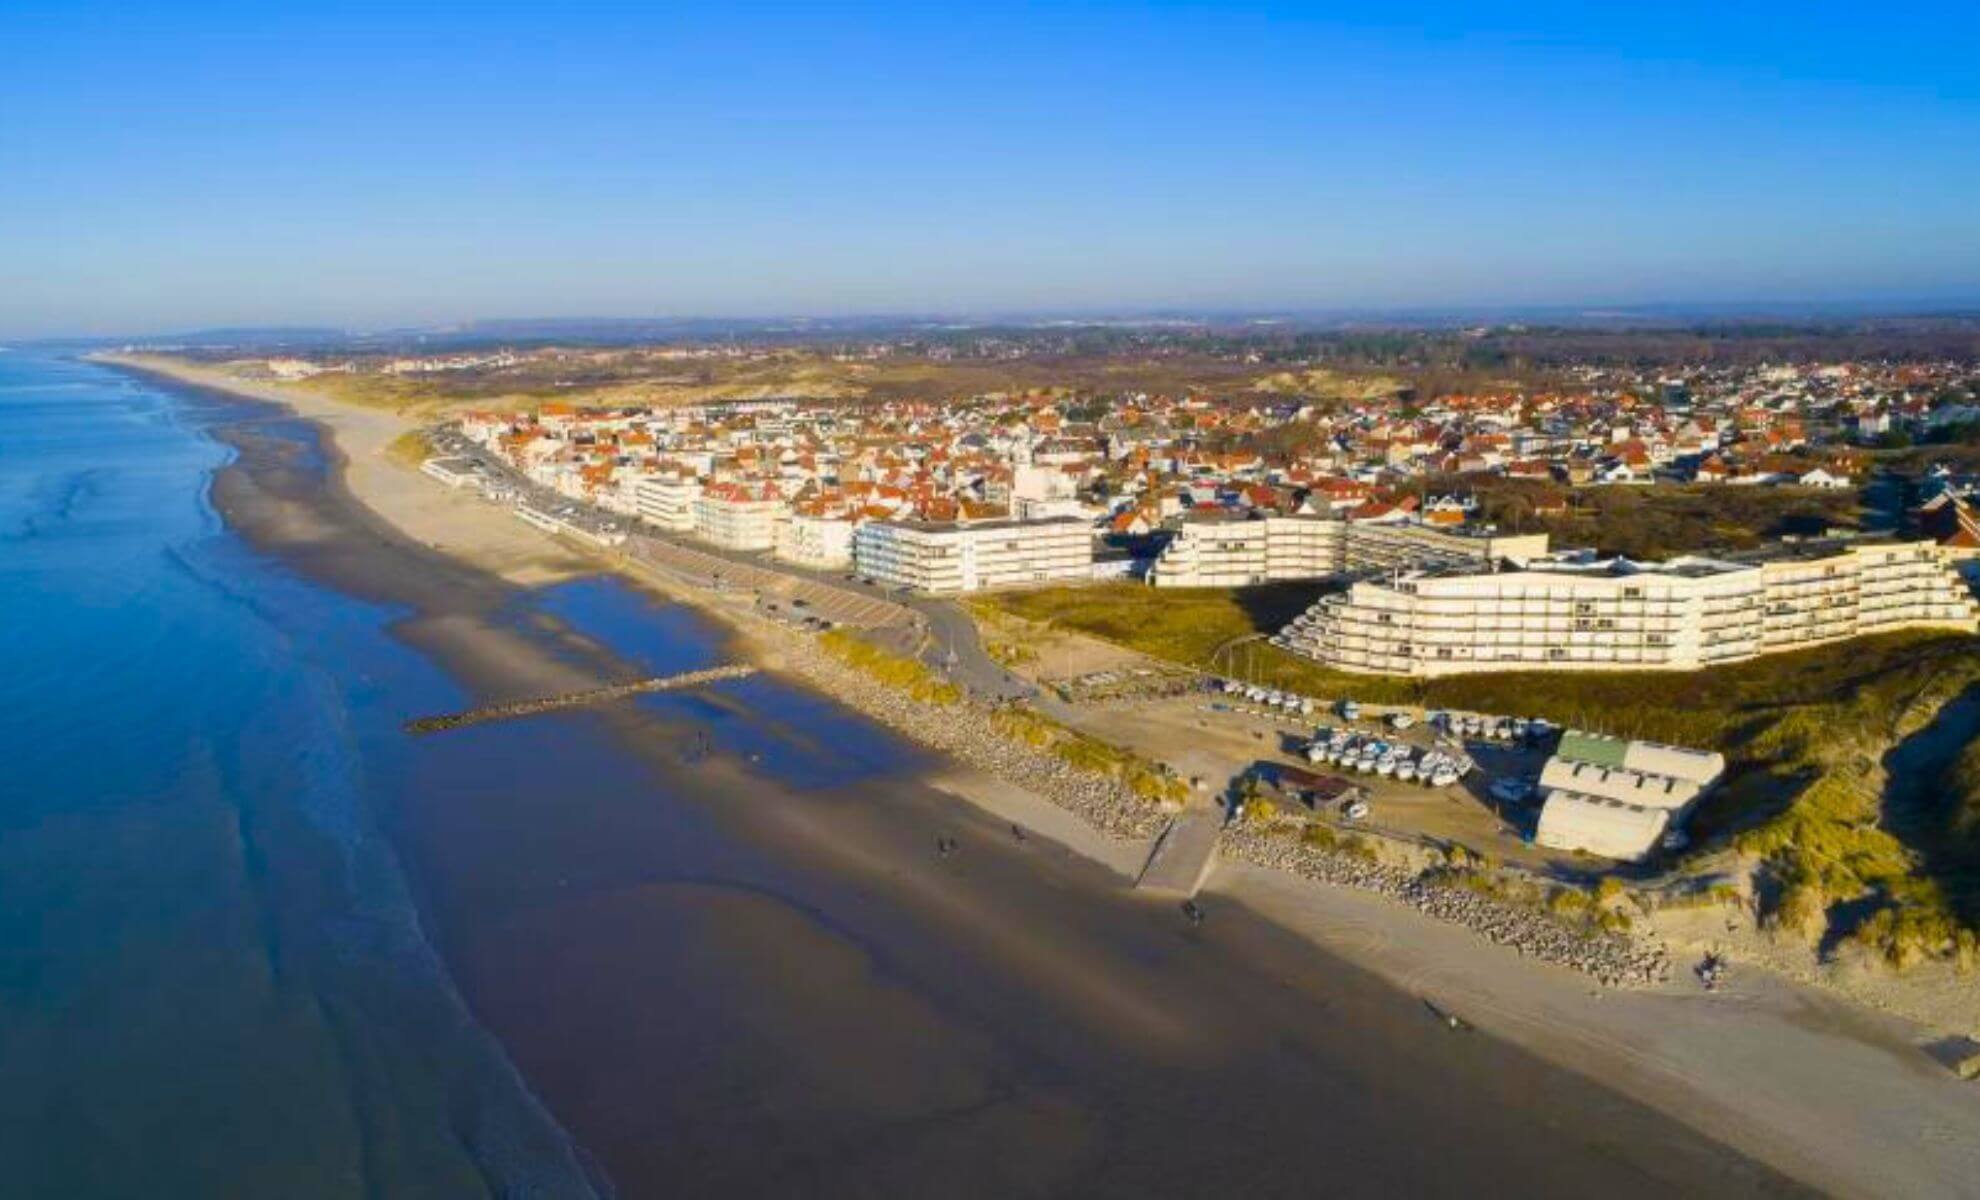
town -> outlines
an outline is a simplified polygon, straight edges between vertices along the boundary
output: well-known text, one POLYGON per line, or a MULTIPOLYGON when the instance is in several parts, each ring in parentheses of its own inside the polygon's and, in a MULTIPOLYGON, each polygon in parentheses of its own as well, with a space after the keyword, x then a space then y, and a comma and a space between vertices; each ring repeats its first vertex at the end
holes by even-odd
MULTIPOLYGON (((1547 517, 1564 515, 1578 489, 1713 487, 1851 492, 1873 482, 1869 445, 1973 423, 1972 378, 1957 369, 1840 365, 1662 373, 1636 377, 1588 371, 1583 393, 1456 395, 1346 405, 1053 393, 875 404, 765 400, 658 408, 587 408, 552 401, 523 412, 466 411, 456 428, 468 441, 549 493, 657 530, 819 571, 846 571, 884 587, 937 595, 1133 578, 1157 587, 1224 588, 1331 578, 1351 585, 1281 631, 1279 643, 1341 669, 1422 675, 1499 666, 1685 668, 1907 626, 1972 629, 1976 534, 1970 482, 1943 468, 1902 484, 1883 481, 1884 507, 1860 525, 1821 525, 1741 552, 1645 561, 1549 538, 1547 517)), ((473 467, 437 458, 428 470, 454 483, 473 467)))
MULTIPOLYGON (((651 405, 549 402, 461 409, 425 433, 423 471, 448 486, 477 488, 540 528, 615 547, 634 537, 647 558, 705 553, 709 582, 787 579, 806 589, 786 609, 812 628, 885 626, 908 603, 967 622, 935 599, 1135 584, 1167 596, 1303 585, 1311 602, 1260 632, 1261 651, 1293 654, 1338 677, 1439 677, 1486 671, 1695 670, 1903 629, 1972 633, 1980 622, 1980 540, 1970 475, 1903 448, 1975 422, 1974 373, 1957 365, 1869 362, 1632 370, 1577 368, 1555 374, 1556 389, 1422 395, 1404 388, 1351 400, 1047 389, 930 400, 762 398, 651 405), (1811 518, 1745 534, 1739 549, 1685 546, 1659 561, 1572 542, 1570 508, 1594 494, 1812 497, 1811 518)), ((1683 822, 1726 770, 1717 749, 1640 748, 1603 755, 1596 783, 1568 750, 1527 760, 1526 719, 1482 717, 1485 737, 1518 724, 1517 746, 1467 783, 1495 802, 1458 818, 1415 801, 1398 782, 1449 787, 1480 761, 1460 751, 1466 720, 1419 706, 1382 711, 1425 719, 1424 736, 1322 728, 1292 755, 1371 776, 1351 786, 1261 759, 1262 777, 1312 806, 1319 794, 1369 827, 1487 842, 1519 800, 1532 800, 1517 858, 1544 865, 1552 852, 1585 852, 1630 863, 1685 844, 1683 822), (1707 754, 1709 768, 1641 769, 1641 761, 1685 764, 1707 754)), ((323 365, 300 359, 270 360, 267 373, 290 383, 331 370, 397 376, 510 370, 565 353, 503 350, 323 365)), ((1233 656, 1224 686, 1240 694, 1211 710, 1305 717, 1353 699, 1246 681, 1233 656)), ((988 662, 960 671, 953 630, 936 664, 992 699, 1039 695, 988 662)), ((665 362, 748 354, 728 346, 640 351, 665 362)), ((882 359, 886 345, 834 354, 834 358, 882 359)), ((1247 761, 1242 744, 1209 775, 1247 761)), ((1609 744, 1577 733, 1568 746, 1609 744)))

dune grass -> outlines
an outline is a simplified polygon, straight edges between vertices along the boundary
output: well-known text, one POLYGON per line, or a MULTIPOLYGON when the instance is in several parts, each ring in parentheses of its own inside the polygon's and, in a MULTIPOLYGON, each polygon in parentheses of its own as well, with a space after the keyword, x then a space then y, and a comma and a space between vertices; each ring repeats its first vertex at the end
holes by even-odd
POLYGON ((997 710, 990 718, 991 729, 1008 739, 1046 750, 1077 768, 1115 777, 1142 799, 1154 803, 1165 801, 1179 803, 1187 797, 1187 784, 1172 773, 1128 750, 1071 729, 1033 710, 1025 707, 1008 707, 997 710))
POLYGON ((413 429, 401 434, 388 444, 385 450, 387 456, 406 466, 418 467, 432 456, 432 447, 425 430, 413 429))
POLYGON ((960 688, 943 681, 925 665, 917 660, 888 652, 843 630, 832 630, 820 635, 817 642, 825 652, 875 681, 900 690, 917 701, 944 706, 954 706, 962 701, 960 688))

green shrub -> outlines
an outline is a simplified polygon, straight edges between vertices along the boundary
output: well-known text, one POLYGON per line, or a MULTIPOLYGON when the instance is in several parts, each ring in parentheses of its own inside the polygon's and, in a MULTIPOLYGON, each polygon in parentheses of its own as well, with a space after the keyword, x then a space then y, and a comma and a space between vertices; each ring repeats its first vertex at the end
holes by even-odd
POLYGON ((1561 917, 1581 918, 1588 914, 1593 903, 1588 895, 1578 889, 1569 887, 1561 887, 1553 890, 1547 899, 1547 909, 1555 915, 1561 917))
POLYGON ((878 682, 901 690, 917 701, 942 706, 958 705, 963 697, 960 689, 943 681, 919 661, 890 653, 843 630, 832 630, 818 636, 818 643, 827 653, 878 682))
POLYGON ((1602 910, 1595 918, 1599 927, 1605 931, 1620 934, 1629 932, 1634 923, 1628 914, 1615 910, 1602 910))

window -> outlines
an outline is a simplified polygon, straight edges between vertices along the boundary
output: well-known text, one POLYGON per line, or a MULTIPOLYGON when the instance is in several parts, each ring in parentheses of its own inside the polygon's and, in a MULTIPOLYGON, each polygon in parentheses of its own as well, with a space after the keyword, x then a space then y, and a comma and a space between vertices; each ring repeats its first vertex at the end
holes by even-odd
POLYGON ((1643 594, 1643 589, 1638 586, 1629 586, 1622 589, 1622 596, 1627 599, 1640 599, 1643 594))

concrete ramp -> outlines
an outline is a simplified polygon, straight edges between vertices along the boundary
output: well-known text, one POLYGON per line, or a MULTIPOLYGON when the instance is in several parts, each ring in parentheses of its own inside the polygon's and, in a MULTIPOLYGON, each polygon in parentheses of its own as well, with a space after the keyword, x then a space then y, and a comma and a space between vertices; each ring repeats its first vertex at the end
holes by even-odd
POLYGON ((1206 880, 1213 864, 1223 822, 1221 813, 1209 808, 1198 807, 1187 810, 1172 821, 1157 841, 1135 884, 1136 889, 1158 894, 1187 897, 1194 896, 1206 880))

